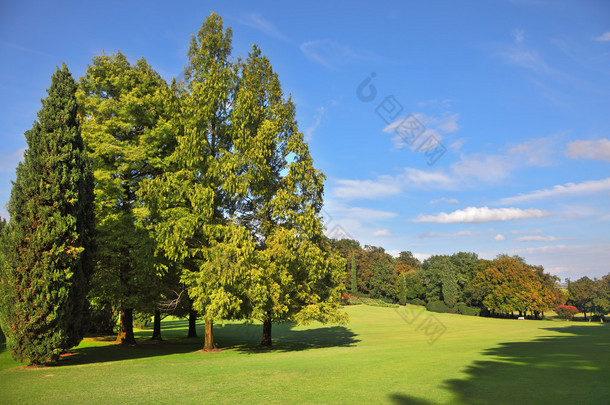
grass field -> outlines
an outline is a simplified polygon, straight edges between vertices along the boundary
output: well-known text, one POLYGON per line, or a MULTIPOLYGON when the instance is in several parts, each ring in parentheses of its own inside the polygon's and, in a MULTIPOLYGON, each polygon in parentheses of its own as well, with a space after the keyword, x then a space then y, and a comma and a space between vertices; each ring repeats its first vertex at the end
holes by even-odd
POLYGON ((385 308, 360 305, 345 308, 352 319, 347 326, 312 325, 308 327, 274 325, 274 349, 266 350, 257 347, 260 337, 260 326, 231 323, 215 327, 215 336, 220 352, 201 353, 202 339, 185 339, 187 322, 179 320, 166 320, 163 325, 164 342, 154 343, 145 339, 151 335, 151 330, 138 331, 139 343, 136 347, 120 347, 107 340, 88 338, 68 357, 62 359, 56 366, 39 368, 22 368, 11 360, 4 344, 0 345, 0 404, 109 404, 118 403, 141 404, 249 403, 332 404, 573 404, 601 404, 610 402, 610 326, 593 323, 494 319, 424 312, 420 307, 385 308))

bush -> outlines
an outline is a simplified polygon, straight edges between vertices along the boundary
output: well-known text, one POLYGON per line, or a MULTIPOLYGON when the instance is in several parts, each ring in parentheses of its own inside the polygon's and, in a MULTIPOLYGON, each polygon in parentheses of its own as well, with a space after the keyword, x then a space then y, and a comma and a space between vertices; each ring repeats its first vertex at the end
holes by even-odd
POLYGON ((409 300, 407 300, 407 303, 414 305, 422 306, 426 306, 426 304, 422 299, 416 298, 415 299, 409 300))
POLYGON ((466 304, 466 303, 461 302, 457 304, 457 308, 458 312, 459 313, 463 315, 476 316, 480 315, 481 309, 477 307, 471 307, 466 304))
POLYGON ((453 311, 442 301, 431 301, 425 306, 428 311, 440 313, 450 313, 453 311))
POLYGON ((574 315, 579 312, 580 312, 576 307, 568 305, 561 305, 557 307, 556 306, 555 310, 558 316, 566 320, 566 321, 569 320, 573 319, 574 315))
POLYGON ((384 307, 389 307, 394 308, 398 307, 398 304, 396 304, 386 299, 378 299, 363 297, 361 297, 360 300, 363 304, 371 306, 384 307))

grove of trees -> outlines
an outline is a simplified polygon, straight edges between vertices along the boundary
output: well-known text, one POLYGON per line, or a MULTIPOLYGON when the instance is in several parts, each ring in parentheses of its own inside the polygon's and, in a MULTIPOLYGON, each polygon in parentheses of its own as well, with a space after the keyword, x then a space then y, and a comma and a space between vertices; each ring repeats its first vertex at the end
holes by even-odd
POLYGON ((367 245, 363 247, 355 239, 332 240, 333 247, 347 260, 352 260, 353 264, 345 269, 345 286, 352 285, 349 290, 352 295, 379 299, 389 303, 425 305, 430 311, 504 317, 519 316, 541 317, 547 312, 567 303, 576 307, 587 318, 587 314, 603 320, 603 315, 610 313, 610 274, 595 280, 585 277, 573 282, 568 280, 567 289, 560 288, 559 278, 546 273, 542 267, 528 264, 522 257, 501 255, 493 260, 480 259, 475 253, 460 252, 452 255, 434 255, 421 262, 408 251, 401 252, 394 258, 382 248, 367 245))
POLYGON ((0 322, 10 350, 17 360, 38 364, 54 360, 81 341, 84 332, 101 319, 119 322, 118 343, 135 345, 134 321, 155 313, 155 336, 160 339, 160 310, 190 316, 193 335, 196 316, 205 319, 204 349, 214 349, 213 320, 239 319, 262 321, 262 345, 272 345, 272 322, 345 322, 347 318, 340 308, 345 262, 323 234, 321 215, 324 174, 316 170, 295 118, 295 106, 283 91, 270 62, 256 45, 245 59, 232 59, 232 29, 223 27, 222 19, 212 12, 190 43, 184 81, 167 82, 142 58, 132 65, 122 53, 96 56, 78 83, 73 80, 65 65, 53 75, 50 89, 32 129, 25 134, 29 149, 18 168, 9 205, 10 222, 2 222, 0 258, 0 322))

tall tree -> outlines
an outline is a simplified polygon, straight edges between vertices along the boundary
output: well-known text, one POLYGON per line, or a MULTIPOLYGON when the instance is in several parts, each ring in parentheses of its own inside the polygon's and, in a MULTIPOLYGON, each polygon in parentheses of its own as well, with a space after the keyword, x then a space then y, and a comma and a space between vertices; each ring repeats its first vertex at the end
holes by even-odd
POLYGON ((172 126, 178 130, 177 147, 168 159, 168 165, 162 178, 149 180, 144 189, 153 217, 157 241, 168 259, 181 269, 183 282, 188 286, 194 309, 205 317, 204 349, 213 349, 213 319, 226 319, 239 316, 244 312, 243 288, 248 262, 252 256, 254 246, 247 229, 236 224, 233 220, 235 195, 244 195, 243 181, 239 180, 240 158, 234 154, 234 134, 230 130, 230 119, 237 78, 234 66, 230 60, 232 31, 228 28, 224 31, 222 19, 212 12, 192 39, 188 53, 189 63, 185 70, 186 88, 179 95, 179 113, 173 116, 172 126))
POLYGON ((239 197, 237 221, 249 230, 256 247, 256 264, 251 269, 251 283, 248 287, 247 295, 252 317, 263 321, 263 345, 271 345, 271 323, 292 320, 304 323, 315 319, 323 322, 343 319, 338 310, 345 271, 345 261, 333 252, 322 232, 321 213, 324 175, 314 168, 311 156, 295 119, 295 108, 290 98, 284 98, 279 79, 268 60, 255 45, 248 57, 240 66, 239 84, 231 117, 235 151, 242 159, 239 171, 247 192, 239 197))
POLYGON ((519 311, 520 314, 530 311, 535 318, 538 314, 553 306, 554 298, 552 291, 545 287, 536 273, 533 266, 528 265, 523 258, 516 256, 499 255, 496 259, 491 262, 489 267, 476 275, 474 281, 476 288, 481 290, 484 297, 481 301, 486 308, 497 313, 510 314, 514 311, 519 311))
POLYGON ((77 115, 76 84, 65 64, 51 76, 51 85, 38 113, 38 120, 25 135, 28 146, 23 162, 18 165, 8 208, 11 219, 3 235, 0 281, 0 321, 7 336, 7 346, 16 360, 37 364, 57 360, 62 352, 79 343, 83 335, 83 318, 87 305, 86 297, 93 253, 93 181, 90 165, 85 154, 77 115))
POLYGON ((351 258, 350 280, 350 292, 355 295, 358 291, 357 276, 357 270, 356 266, 355 255, 352 251, 351 258))
POLYGON ((159 296, 160 274, 154 258, 155 244, 148 228, 150 217, 143 204, 141 193, 141 180, 157 177, 163 172, 166 157, 174 147, 175 139, 174 131, 165 117, 166 104, 172 97, 164 80, 141 58, 133 66, 121 52, 114 55, 96 56, 80 81, 78 96, 82 106, 83 134, 88 151, 94 163, 96 213, 98 220, 98 237, 100 246, 96 268, 92 281, 92 302, 99 306, 111 305, 120 312, 120 326, 117 341, 127 344, 134 344, 133 325, 133 310, 151 313, 159 296))
POLYGON ((443 300, 449 308, 455 308, 458 298, 458 287, 457 278, 454 270, 449 260, 441 267, 441 276, 442 290, 443 300))
POLYGON ((593 301, 596 296, 595 281, 586 276, 574 281, 568 280, 568 290, 569 294, 568 303, 569 303, 577 307, 584 315, 585 321, 587 318, 587 313, 592 313, 594 309, 594 305, 593 301))
POLYGON ((413 256, 412 252, 408 251, 401 251, 396 259, 396 266, 398 273, 405 273, 417 271, 421 264, 419 260, 413 256))
POLYGON ((398 300, 400 305, 404 305, 406 304, 407 296, 407 284, 406 273, 400 273, 399 278, 398 296, 398 300))

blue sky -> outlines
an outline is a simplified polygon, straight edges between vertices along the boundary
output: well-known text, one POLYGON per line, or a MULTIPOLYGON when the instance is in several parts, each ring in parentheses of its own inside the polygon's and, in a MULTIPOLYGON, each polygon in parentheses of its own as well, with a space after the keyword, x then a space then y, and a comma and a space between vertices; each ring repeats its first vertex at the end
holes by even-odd
POLYGON ((285 91, 295 100, 300 128, 308 140, 316 166, 326 174, 325 217, 330 235, 348 235, 366 244, 382 246, 392 253, 410 249, 418 258, 471 250, 488 259, 500 253, 517 254, 561 277, 600 276, 610 272, 610 10, 608 1, 517 0, 508 1, 301 2, 259 2, 195 1, 98 2, 88 6, 79 2, 29 1, 0 3, 0 184, 0 216, 6 213, 14 171, 26 145, 23 133, 31 127, 55 67, 65 61, 76 79, 82 76, 94 55, 120 50, 133 62, 143 56, 165 79, 181 76, 190 37, 213 10, 233 29, 234 57, 246 55, 253 43, 259 44, 279 74, 285 91))

